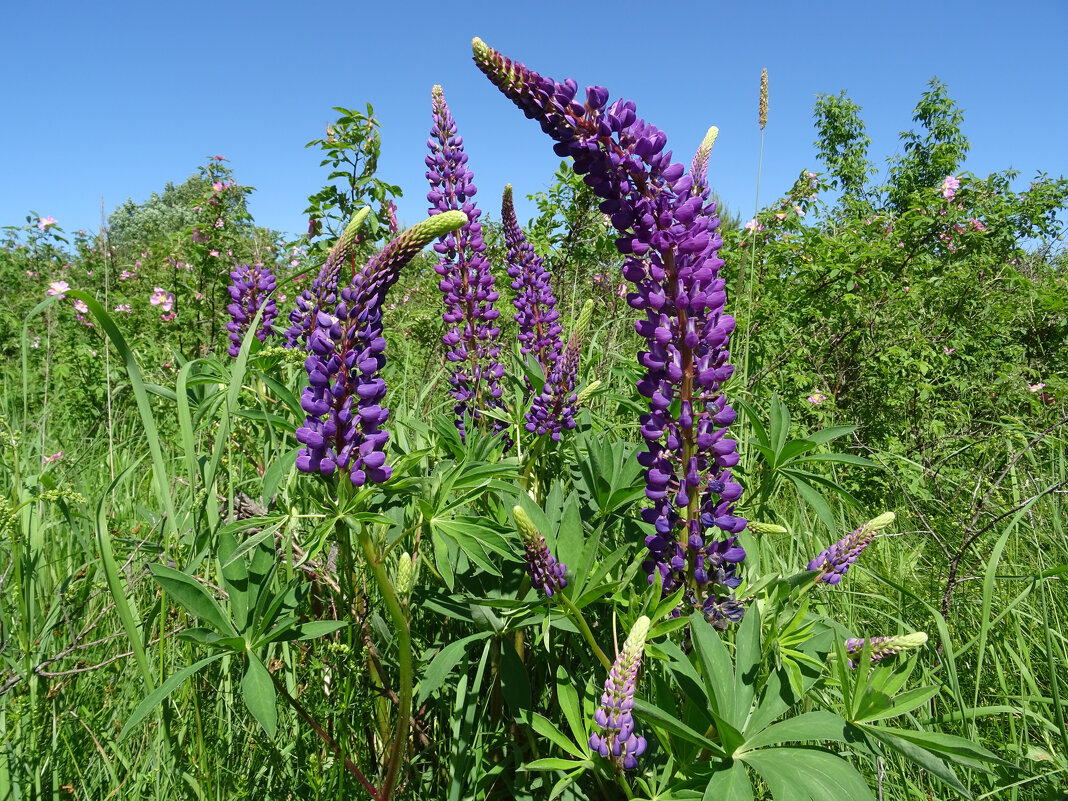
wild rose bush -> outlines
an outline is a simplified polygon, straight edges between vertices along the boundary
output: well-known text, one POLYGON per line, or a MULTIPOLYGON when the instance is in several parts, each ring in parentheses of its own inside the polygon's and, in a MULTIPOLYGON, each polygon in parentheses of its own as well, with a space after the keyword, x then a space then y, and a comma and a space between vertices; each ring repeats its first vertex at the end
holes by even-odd
MULTIPOLYGON (((505 187, 497 252, 487 244, 474 179, 478 156, 468 153, 440 86, 429 97, 427 170, 429 218, 398 232, 386 183, 367 196, 327 190, 312 203, 312 256, 290 260, 295 245, 231 233, 246 225, 239 187, 213 158, 191 230, 168 253, 176 279, 143 299, 152 315, 195 313, 196 327, 181 344, 173 387, 147 385, 123 332, 127 321, 88 286, 67 282, 36 314, 77 314, 96 324, 122 357, 148 442, 153 478, 139 486, 159 502, 150 557, 132 548, 154 580, 149 613, 129 602, 136 582, 119 571, 104 513, 72 517, 94 529, 105 579, 143 686, 135 709, 123 711, 112 746, 148 751, 160 771, 190 747, 187 708, 197 708, 197 742, 222 741, 246 709, 254 727, 254 796, 296 792, 266 768, 301 752, 300 793, 326 798, 326 776, 347 793, 374 798, 874 798, 886 761, 921 775, 925 791, 969 796, 971 782, 1008 783, 1018 768, 971 739, 933 728, 936 716, 957 709, 935 681, 909 683, 920 660, 935 657, 924 631, 866 630, 833 615, 871 550, 890 548, 895 515, 837 511, 847 535, 818 530, 809 550, 775 552, 786 527, 769 518, 776 466, 844 433, 831 428, 796 441, 778 400, 770 404, 770 438, 748 396, 773 343, 755 338, 740 381, 736 315, 753 322, 776 314, 762 294, 753 309, 729 311, 730 264, 762 247, 758 286, 770 297, 799 272, 773 266, 812 261, 785 233, 815 239, 801 224, 826 178, 805 172, 788 198, 724 241, 708 175, 715 130, 677 162, 664 134, 605 88, 545 78, 475 39, 474 60, 493 85, 546 131, 608 218, 621 266, 605 280, 609 257, 595 267, 611 296, 628 307, 636 330, 625 335, 594 316, 592 303, 563 312, 561 273, 530 244, 546 230, 523 232, 505 187), (440 370, 396 391, 409 368, 397 366, 391 347, 407 337, 388 330, 413 291, 433 285, 440 332, 440 370), (603 388, 594 366, 609 334, 630 345, 627 396, 603 388), (324 206, 343 195, 352 206, 344 221, 326 216, 324 206), (756 454, 747 466, 739 450, 750 427, 756 454), (153 432, 174 429, 164 450, 153 432)), ((320 141, 332 162, 365 163, 378 151, 373 118, 341 109, 347 122, 320 141)), ((819 369, 767 380, 838 409, 847 395, 819 369)), ((965 203, 970 181, 920 187, 932 203, 965 203)), ((994 223, 985 217, 950 243, 959 251, 994 223)), ((16 505, 4 501, 0 530, 14 526, 16 505)), ((974 208, 946 208, 950 226, 974 208)), ((954 648, 936 611, 941 648, 954 648)), ((206 785, 218 776, 189 764, 206 785)), ((35 621, 17 620, 29 643, 35 621)), ((136 480, 132 465, 111 484, 136 480)))

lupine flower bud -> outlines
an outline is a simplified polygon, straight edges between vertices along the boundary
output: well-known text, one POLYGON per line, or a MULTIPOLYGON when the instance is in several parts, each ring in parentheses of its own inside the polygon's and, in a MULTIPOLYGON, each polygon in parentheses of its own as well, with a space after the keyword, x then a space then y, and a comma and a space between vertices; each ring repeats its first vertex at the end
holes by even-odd
POLYGON ((399 558, 398 562, 395 586, 397 593, 402 596, 407 596, 411 591, 414 581, 414 561, 412 557, 408 552, 403 552, 399 558))
POLYGON ((513 507, 513 515, 518 532, 524 544, 526 560, 526 568, 533 587, 543 590, 548 598, 567 586, 566 575, 566 566, 556 560, 549 551, 545 540, 522 507, 517 505, 513 507))
POLYGON ((513 304, 516 310, 514 318, 519 327, 520 352, 524 355, 532 352, 547 377, 559 358, 561 349, 559 317, 548 271, 544 268, 542 259, 535 254, 518 223, 513 204, 512 185, 505 186, 502 202, 502 220, 507 248, 506 267, 513 289, 517 291, 513 304))
MULTIPOLYGON (((467 164, 468 158, 440 86, 434 86, 432 92, 433 125, 427 143, 431 153, 425 159, 431 191, 427 194, 431 216, 458 209, 466 214, 468 221, 458 233, 443 236, 434 246, 441 259, 435 270, 441 277, 439 287, 444 294, 446 310, 442 317, 449 329, 443 339, 447 349, 446 358, 453 366, 450 382, 456 416, 455 424, 463 437, 465 430, 465 417, 482 420, 482 409, 503 408, 501 381, 504 367, 498 362, 500 329, 496 322, 500 312, 492 307, 500 294, 494 290, 494 278, 486 260, 478 209, 473 200, 477 190, 467 164)), ((493 419, 491 427, 494 432, 504 431, 507 424, 493 419)))
POLYGON ((388 432, 380 429, 390 413, 381 405, 387 388, 379 373, 385 365, 382 308, 385 293, 396 282, 401 268, 429 242, 462 226, 467 218, 462 211, 450 211, 430 218, 405 231, 371 259, 355 275, 351 283, 342 290, 333 315, 318 311, 317 324, 308 337, 308 356, 304 364, 310 378, 300 401, 308 416, 303 426, 296 431, 296 439, 307 447, 300 450, 295 464, 301 472, 333 473, 335 469, 347 470, 354 486, 384 482, 391 476, 391 468, 384 464, 388 432))
POLYGON ((632 712, 638 674, 651 621, 648 617, 642 616, 635 623, 607 678, 600 706, 593 717, 600 730, 590 735, 589 746, 603 757, 614 759, 623 769, 637 768, 637 759, 646 749, 646 739, 635 733, 632 712))
MULTIPOLYGON (((860 655, 867 642, 872 645, 871 658, 872 662, 910 650, 918 649, 928 642, 928 635, 922 631, 909 634, 867 638, 848 638, 845 644, 848 654, 853 657, 860 655)), ((850 666, 855 667, 851 659, 850 666)))
POLYGON ((341 268, 353 244, 356 240, 358 232, 370 212, 370 207, 363 207, 356 213, 332 248, 318 275, 313 281, 309 289, 304 290, 288 318, 291 324, 284 335, 286 346, 292 348, 300 344, 306 347, 310 336, 317 326, 320 312, 332 312, 337 302, 337 288, 341 268))
POLYGON ((712 148, 718 136, 719 130, 717 126, 711 126, 696 152, 692 163, 690 173, 696 186, 707 186, 707 167, 712 148))
POLYGON ((641 515, 655 530, 646 539, 650 580, 659 572, 665 594, 685 585, 684 603, 704 608, 717 621, 736 618, 740 609, 719 587, 737 587, 736 567, 746 554, 735 539, 747 522, 733 513, 742 489, 729 470, 739 462, 735 441, 725 431, 736 417, 722 389, 733 372, 727 346, 736 321, 725 313, 725 281, 721 276, 719 222, 707 183, 701 180, 702 149, 698 150, 696 176, 672 160, 665 134, 637 116, 634 102, 618 100, 610 104, 606 88, 587 86, 584 100, 578 99, 578 84, 571 80, 555 82, 502 55, 477 38, 473 41, 474 61, 490 80, 555 141, 555 154, 574 158, 573 168, 601 200, 599 207, 619 233, 617 248, 625 257, 624 276, 634 285, 627 302, 642 315, 635 326, 649 345, 638 357, 645 374, 637 388, 649 402, 649 412, 639 420, 646 448, 637 458, 646 471, 646 494, 650 504, 641 515))
POLYGON ((575 406, 583 406, 601 385, 602 381, 598 379, 593 381, 586 386, 582 391, 578 393, 575 406))
POLYGON ((775 524, 749 520, 747 523, 747 530, 756 535, 777 534, 783 534, 788 531, 785 527, 775 524))
POLYGON ((270 269, 260 265, 241 265, 234 268, 230 274, 233 282, 229 289, 232 302, 227 306, 232 318, 226 325, 231 343, 228 349, 229 355, 235 357, 239 354, 242 341, 250 323, 262 306, 263 312, 256 336, 262 343, 267 336, 274 333, 272 323, 277 314, 275 302, 271 295, 276 287, 276 281, 270 269))
POLYGON ((808 564, 807 569, 811 571, 822 571, 817 580, 833 585, 837 585, 850 567, 873 539, 876 533, 890 525, 896 517, 892 512, 886 512, 861 526, 846 537, 822 551, 808 564))

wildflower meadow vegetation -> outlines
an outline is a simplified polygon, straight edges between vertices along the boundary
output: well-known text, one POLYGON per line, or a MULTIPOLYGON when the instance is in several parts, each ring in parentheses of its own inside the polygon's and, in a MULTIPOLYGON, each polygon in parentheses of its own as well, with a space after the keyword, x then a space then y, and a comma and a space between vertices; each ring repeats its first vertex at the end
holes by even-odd
MULTIPOLYGON (((1068 260, 1062 247, 1068 181, 1040 174, 1021 192, 1014 173, 969 174, 963 115, 937 79, 921 92, 912 125, 881 175, 871 160, 861 110, 845 93, 820 97, 814 109, 817 164, 799 166, 798 180, 744 224, 714 192, 716 127, 700 142, 672 141, 619 92, 546 77, 474 39, 472 68, 485 74, 485 104, 532 119, 562 162, 549 188, 477 185, 480 153, 468 151, 442 85, 410 100, 427 108, 426 184, 427 218, 402 228, 393 201, 403 190, 377 175, 383 135, 373 110, 342 109, 319 140, 327 183, 308 200, 308 232, 292 240, 256 225, 231 162, 214 154, 193 177, 142 204, 126 202, 92 235, 35 212, 3 231, 0 268, 0 799, 724 799, 1061 799, 1068 790, 1068 501, 1068 260), (512 193, 531 194, 538 216, 522 225, 512 193)), ((751 134, 775 123, 765 71, 751 134)))

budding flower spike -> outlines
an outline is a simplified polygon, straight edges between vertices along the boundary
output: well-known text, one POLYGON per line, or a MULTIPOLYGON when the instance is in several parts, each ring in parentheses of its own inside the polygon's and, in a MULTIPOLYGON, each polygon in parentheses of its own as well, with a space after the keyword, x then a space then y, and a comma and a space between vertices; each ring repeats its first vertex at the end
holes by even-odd
POLYGON ((513 507, 513 516, 525 549, 526 569, 534 588, 543 590, 548 598, 567 586, 566 575, 566 566, 556 560, 549 551, 545 540, 522 507, 517 505, 513 507))
POLYGON ((320 310, 308 339, 308 356, 304 364, 310 380, 302 395, 301 406, 308 415, 303 426, 296 431, 296 439, 305 446, 297 453, 296 466, 301 472, 331 475, 336 469, 347 471, 353 486, 388 481, 392 469, 384 464, 388 432, 380 429, 390 413, 382 404, 387 388, 379 374, 385 364, 382 307, 386 291, 397 281, 402 267, 431 241, 464 225, 468 218, 462 211, 451 211, 431 217, 402 233, 358 270, 351 283, 342 290, 332 315, 320 310))
MULTIPOLYGON (((925 645, 928 640, 928 635, 923 632, 916 632, 911 634, 865 638, 847 638, 845 645, 847 653, 852 657, 859 656, 867 644, 871 645, 871 654, 870 661, 874 662, 909 650, 915 650, 925 645)), ((855 667, 854 663, 850 659, 850 667, 855 667)))
POLYGON ((573 158, 573 169, 601 200, 599 207, 618 231, 617 248, 625 258, 624 275, 633 287, 627 303, 640 313, 635 329, 648 342, 638 359, 645 373, 636 388, 650 403, 639 424, 647 448, 637 456, 645 470, 647 505, 641 516, 654 530, 646 539, 648 557, 643 563, 651 583, 659 572, 665 595, 685 587, 684 604, 701 607, 716 620, 737 618, 738 610, 718 587, 734 588, 741 582, 735 571, 746 553, 736 542, 747 521, 733 514, 743 488, 730 475, 739 458, 736 441, 725 435, 736 414, 722 389, 735 370, 729 363, 728 341, 736 322, 725 311, 725 281, 721 276, 719 221, 707 182, 707 157, 714 135, 711 130, 697 150, 689 171, 666 150, 667 135, 637 116, 634 102, 620 99, 610 103, 607 88, 587 86, 584 100, 577 99, 579 85, 571 79, 558 83, 506 57, 477 38, 473 42, 474 62, 495 86, 555 141, 554 153, 573 158))
POLYGON ((606 680, 600 706, 594 714, 594 720, 600 731, 592 733, 589 740, 590 748, 596 751, 603 757, 613 759, 622 769, 633 769, 637 767, 637 759, 646 749, 647 743, 645 738, 636 734, 634 728, 633 710, 637 678, 651 621, 648 617, 642 615, 635 623, 606 680))
POLYGON ((853 563, 874 538, 875 534, 890 525, 895 519, 894 513, 887 512, 861 526, 843 539, 820 552, 807 566, 807 570, 820 572, 817 580, 833 585, 837 585, 853 563))
POLYGON ((288 318, 291 324, 284 334, 285 346, 291 348, 306 346, 310 335, 317 325, 320 311, 332 312, 337 303, 337 289, 341 268, 352 246, 356 242, 358 232, 369 214, 370 208, 365 206, 356 213, 332 248, 320 270, 310 287, 302 292, 288 318))

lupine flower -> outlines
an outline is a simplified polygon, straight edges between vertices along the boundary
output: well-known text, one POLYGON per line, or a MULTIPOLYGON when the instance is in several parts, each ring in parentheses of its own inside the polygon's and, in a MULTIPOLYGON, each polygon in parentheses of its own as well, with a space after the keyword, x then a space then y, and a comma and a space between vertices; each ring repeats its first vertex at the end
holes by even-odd
POLYGON ((584 339, 592 317, 594 302, 587 299, 576 322, 563 355, 552 362, 541 392, 533 398, 530 411, 526 415, 525 429, 540 436, 548 434, 555 443, 560 440, 562 430, 569 430, 575 427, 574 414, 578 404, 578 397, 574 392, 584 339))
POLYGON ((646 749, 647 744, 645 738, 636 734, 632 712, 638 674, 646 640, 650 627, 650 619, 643 615, 634 624, 622 649, 618 655, 606 681, 600 707, 595 711, 594 720, 600 730, 590 735, 589 746, 603 757, 612 759, 623 769, 637 768, 637 759, 646 749))
POLYGON ((567 586, 565 565, 557 560, 549 551, 545 540, 522 507, 517 505, 513 507, 513 516, 525 549, 526 569, 534 588, 543 590, 548 598, 567 586))
POLYGON ((49 217, 39 218, 37 226, 41 231, 46 231, 50 227, 57 225, 57 222, 54 217, 48 216, 49 217))
POLYGON ((947 200, 952 200, 960 186, 960 181, 957 177, 950 175, 946 176, 941 186, 941 192, 943 197, 947 200))
POLYGON ((64 293, 70 290, 70 287, 68 283, 64 281, 56 281, 50 283, 47 294, 53 296, 57 296, 61 299, 65 297, 64 293))
MULTIPOLYGON (((872 648, 870 661, 874 662, 906 651, 921 648, 928 640, 928 635, 923 632, 916 632, 911 634, 866 638, 850 638, 846 640, 845 646, 848 653, 851 657, 859 656, 866 644, 870 643, 872 648)), ((849 665, 855 667, 851 659, 849 665)))
POLYGON ((385 293, 398 279, 401 268, 429 242, 449 231, 459 229, 468 219, 461 211, 439 214, 405 231, 367 262, 341 292, 332 316, 322 309, 317 312, 317 324, 308 337, 308 356, 304 364, 310 378, 300 403, 308 415, 303 426, 296 431, 296 439, 307 447, 300 449, 296 462, 298 470, 328 475, 337 470, 347 471, 353 486, 384 482, 391 476, 391 468, 384 463, 388 432, 380 429, 390 413, 381 404, 387 388, 379 373, 385 365, 382 308, 385 293))
POLYGON ((262 306, 263 312, 256 336, 263 343, 267 336, 274 333, 272 323, 277 314, 275 300, 271 295, 276 288, 276 280, 270 269, 261 265, 239 265, 231 271, 232 284, 228 289, 232 301, 227 307, 232 319, 226 325, 231 343, 228 349, 229 356, 237 357, 240 352, 242 341, 250 323, 262 306))
POLYGON ((836 586, 848 570, 867 546, 871 543, 876 533, 890 525, 895 519, 894 513, 887 512, 864 524, 843 539, 820 552, 807 566, 808 571, 821 571, 816 580, 836 586))
MULTIPOLYGON (((320 270, 310 287, 302 292, 288 318, 291 324, 284 334, 284 347, 293 348, 299 344, 306 345, 310 335, 317 325, 319 313, 324 310, 333 312, 337 302, 337 289, 340 271, 351 248, 357 238, 357 233, 370 212, 370 207, 363 207, 356 213, 332 248, 320 270)), ((291 266, 297 266, 298 262, 294 260, 291 266)))
MULTIPOLYGON (((441 259, 435 270, 441 277, 439 284, 445 300, 444 321, 449 328, 443 339, 453 371, 449 379, 454 400, 455 424, 463 437, 465 430, 465 417, 482 420, 482 409, 501 408, 503 366, 498 361, 500 328, 495 324, 500 312, 492 307, 499 295, 494 289, 494 279, 486 260, 478 209, 472 200, 477 190, 467 163, 468 158, 440 86, 435 85, 432 91, 433 124, 427 142, 430 153, 425 159, 430 190, 427 195, 431 215, 462 209, 468 221, 459 232, 446 235, 433 247, 441 259)), ((491 427, 494 432, 504 431, 505 423, 494 420, 491 427)))
POLYGON ((619 100, 609 106, 607 89, 588 86, 584 102, 575 101, 578 85, 570 80, 560 83, 541 76, 474 39, 474 61, 493 83, 556 141, 555 153, 574 158, 574 169, 602 200, 599 207, 618 231, 617 248, 626 257, 624 275, 635 288, 627 301, 644 316, 635 326, 649 344, 638 358, 646 373, 637 386, 651 406, 640 422, 647 449, 637 457, 646 471, 646 494, 651 504, 641 514, 656 530, 645 540, 650 554, 644 565, 652 581, 659 572, 665 594, 686 584, 686 601, 720 615, 717 586, 736 587, 735 566, 746 554, 734 541, 746 522, 732 513, 743 488, 731 478, 730 468, 739 462, 735 441, 726 437, 726 428, 737 416, 720 389, 733 372, 726 345, 735 320, 724 313, 725 281, 718 274, 724 262, 715 254, 721 244, 714 202, 710 202, 705 166, 698 158, 689 173, 665 151, 666 135, 636 116, 634 102, 619 100))
POLYGON ((516 310, 515 320, 519 327, 520 354, 533 353, 547 377, 559 358, 562 346, 560 336, 562 328, 558 321, 559 315, 549 273, 527 240, 517 220, 513 204, 512 187, 509 183, 505 188, 502 203, 502 220, 507 248, 506 267, 513 288, 517 293, 513 303, 516 310))
POLYGON ((820 405, 826 400, 826 396, 823 393, 817 392, 807 397, 807 401, 812 404, 816 405, 820 405))

